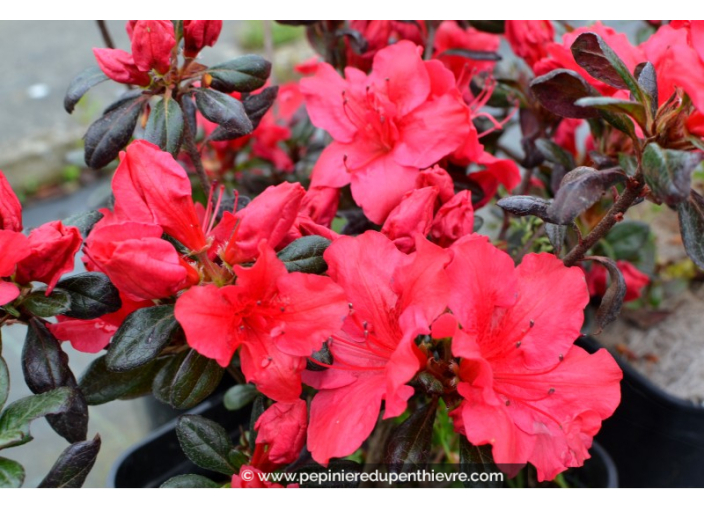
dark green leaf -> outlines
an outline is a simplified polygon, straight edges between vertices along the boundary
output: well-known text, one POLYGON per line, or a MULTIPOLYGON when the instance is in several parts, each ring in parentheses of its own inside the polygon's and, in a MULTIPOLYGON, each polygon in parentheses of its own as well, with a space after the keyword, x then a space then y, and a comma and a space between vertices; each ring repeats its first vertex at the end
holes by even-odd
POLYGON ((608 270, 610 282, 599 307, 596 314, 596 321, 599 328, 595 334, 599 334, 606 326, 617 318, 621 310, 627 290, 625 280, 615 261, 605 257, 590 256, 585 258, 585 260, 590 260, 602 265, 608 270))
POLYGON ((9 394, 10 384, 9 372, 5 361, 0 355, 0 409, 1 411, 6 401, 9 394))
POLYGON ((79 213, 63 220, 63 224, 67 226, 74 226, 78 228, 83 239, 87 238, 94 225, 103 218, 104 215, 98 211, 86 211, 88 212, 79 213))
POLYGON ((129 371, 155 359, 161 351, 168 343, 172 336, 180 327, 174 316, 174 305, 161 305, 136 310, 128 316, 113 337, 106 359, 108 369, 117 372, 129 371))
POLYGON ((642 163, 644 177, 654 196, 668 205, 674 206, 688 199, 691 188, 691 175, 703 160, 702 155, 698 153, 667 149, 662 148, 656 144, 652 143, 645 148, 642 163))
POLYGON ((503 58, 496 52, 488 51, 474 50, 463 48, 452 48, 444 51, 439 55, 440 57, 445 56, 457 56, 478 61, 499 61, 503 58))
POLYGON ((548 162, 561 166, 568 171, 576 167, 572 154, 568 152, 557 144, 550 140, 541 138, 536 140, 535 144, 538 149, 548 162))
POLYGON ((249 436, 250 444, 256 444, 257 431, 255 429, 255 425, 260 416, 265 412, 266 408, 266 398, 262 395, 258 395, 255 399, 252 406, 252 411, 250 416, 249 431, 249 436))
POLYGON ((25 476, 24 468, 16 461, 9 459, 0 457, 0 488, 20 488, 24 482, 25 476))
POLYGON ((223 398, 223 403, 226 409, 231 411, 235 411, 245 407, 246 406, 251 403, 258 394, 258 391, 254 385, 250 384, 238 384, 238 385, 231 387, 225 394, 223 398))
POLYGON ((151 389, 152 381, 163 364, 156 360, 129 371, 121 372, 114 372, 107 369, 105 355, 93 361, 80 378, 79 386, 87 401, 88 405, 100 405, 120 398, 124 398, 133 392, 145 393, 151 389))
POLYGON ((122 305, 117 288, 112 284, 107 276, 101 273, 89 272, 65 278, 58 283, 57 287, 68 292, 71 298, 71 309, 63 314, 69 317, 84 320, 91 320, 119 310, 122 305))
POLYGON ((401 472, 410 469, 422 469, 427 465, 431 452, 433 429, 437 408, 437 400, 435 399, 428 404, 418 407, 407 420, 400 424, 391 435, 387 443, 384 463, 389 464, 389 469, 394 472, 401 472))
POLYGON ((207 72, 213 78, 209 87, 229 94, 235 91, 242 92, 251 92, 264 86, 271 72, 271 63, 257 55, 246 55, 230 61, 210 67, 207 72))
MULTIPOLYGON (((307 370, 316 371, 322 371, 327 370, 329 365, 332 365, 333 361, 333 357, 328 345, 327 340, 321 348, 313 353, 307 361, 306 368, 307 370), (316 364, 313 360, 320 362, 316 364)), ((476 224, 474 230, 477 230, 476 224)))
POLYGON ((213 133, 211 139, 217 141, 234 138, 248 134, 253 130, 253 125, 248 117, 242 102, 226 94, 210 89, 199 89, 195 92, 196 106, 205 118, 221 126, 231 135, 231 138, 220 138, 213 133))
POLYGON ((165 97, 159 101, 151 111, 144 135, 144 139, 156 145, 161 149, 175 156, 177 155, 181 145, 183 133, 184 121, 183 113, 179 105, 176 100, 170 97, 165 97))
POLYGON ((48 297, 43 290, 30 293, 22 302, 22 307, 33 315, 40 317, 52 317, 63 314, 70 309, 70 295, 66 292, 59 289, 55 289, 48 297))
POLYGON ((564 242, 564 240, 567 230, 567 225, 557 225, 550 223, 546 223, 545 227, 548 238, 553 247, 553 254, 558 255, 561 253, 564 242))
POLYGON ((560 116, 570 118, 590 118, 599 117, 598 109, 577 106, 575 102, 580 99, 586 97, 599 96, 599 93, 576 72, 564 69, 557 69, 537 78, 532 81, 530 86, 531 90, 540 103, 549 111, 560 116))
POLYGON ((276 255, 284 264, 289 272, 298 272, 318 274, 324 273, 327 269, 327 265, 323 257, 324 252, 330 244, 329 240, 320 236, 305 236, 294 241, 276 255))
POLYGON ((70 386, 73 376, 68 365, 68 357, 62 349, 60 344, 43 322, 33 317, 29 322, 22 355, 22 367, 26 383, 31 391, 36 394, 45 392, 65 386, 70 386))
POLYGON ((140 114, 149 96, 141 95, 128 101, 101 117, 90 126, 84 137, 85 145, 85 161, 88 166, 95 169, 99 169, 107 165, 114 160, 130 140, 140 114))
POLYGON ((625 220, 615 225, 607 234, 604 239, 610 246, 613 251, 613 257, 618 260, 635 260, 650 238, 651 232, 649 225, 646 223, 637 221, 625 220))
POLYGON ((233 446, 231 441, 225 429, 217 423, 197 415, 184 415, 178 419, 176 429, 179 442, 186 456, 199 467, 231 476, 235 471, 229 460, 228 455, 233 446))
MULTIPOLYGON (((460 435, 460 470, 465 473, 471 476, 472 473, 485 473, 489 475, 499 473, 499 469, 494 462, 490 445, 475 446, 470 443, 464 435, 460 435)), ((504 484, 500 481, 474 482, 468 480, 463 483, 466 488, 497 488, 504 484)))
POLYGON ((538 217, 547 221, 548 216, 547 211, 550 205, 550 201, 538 197, 528 196, 511 196, 500 199, 496 204, 506 211, 516 216, 523 216, 532 215, 538 217))
POLYGON ((704 270, 704 198, 698 193, 692 190, 688 200, 678 204, 677 208, 679 216, 680 231, 687 254, 700 269, 704 270))
POLYGON ((198 404, 210 395, 216 389, 224 374, 224 369, 218 365, 216 361, 205 357, 199 354, 194 350, 189 350, 171 359, 157 375, 154 381, 154 394, 156 398, 178 409, 188 409, 198 404))
POLYGON ((196 116, 197 110, 193 98, 189 95, 183 95, 180 103, 184 117, 184 121, 187 125, 191 133, 197 133, 197 123, 196 116))
POLYGON ((277 85, 272 87, 268 87, 259 93, 254 95, 250 95, 244 99, 243 103, 245 110, 255 129, 259 126, 260 121, 276 100, 279 88, 277 85))
POLYGON ((587 32, 579 35, 572 45, 571 50, 576 62, 592 76, 606 84, 619 89, 629 89, 640 103, 643 99, 643 94, 635 78, 623 62, 597 33, 587 32))
MULTIPOLYGON (((66 412, 69 408, 74 397, 75 391, 67 386, 38 395, 34 395, 17 400, 6 407, 0 418, 0 437, 18 433, 22 435, 22 440, 14 445, 27 443, 32 440, 29 427, 31 422, 36 419, 45 416, 66 412)), ((6 445, 0 444, 0 449, 6 445)))
POLYGON ((64 98, 64 108, 71 115, 76 105, 86 92, 95 86, 109 79, 100 69, 98 66, 91 66, 75 77, 70 83, 64 98))
POLYGON ((657 77, 655 69, 652 63, 648 62, 645 62, 638 65, 635 70, 635 76, 641 89, 646 97, 651 113, 652 117, 655 117, 659 104, 659 95, 657 83, 657 77))
POLYGON ((39 488, 81 488, 83 485, 95 462, 101 446, 101 440, 99 435, 96 435, 94 439, 90 441, 84 441, 75 443, 66 448, 62 453, 47 475, 39 485, 39 488))
POLYGON ((190 474, 181 475, 171 478, 162 484, 160 488, 171 488, 169 489, 180 488, 196 489, 203 488, 219 488, 220 485, 205 477, 200 475, 190 474))
POLYGON ((610 112, 616 114, 624 114, 631 117, 643 128, 646 123, 646 115, 645 108, 640 103, 632 101, 610 97, 586 97, 576 101, 576 105, 582 107, 590 107, 610 112))
POLYGON ((505 34, 505 20, 468 20, 467 22, 473 27, 480 31, 495 34, 505 34))
POLYGON ((586 210, 599 200, 609 188, 618 183, 625 181, 626 175, 619 169, 614 169, 598 171, 592 168, 581 166, 566 174, 556 195, 553 202, 548 209, 547 213, 553 223, 565 225, 571 224, 577 216, 586 210))

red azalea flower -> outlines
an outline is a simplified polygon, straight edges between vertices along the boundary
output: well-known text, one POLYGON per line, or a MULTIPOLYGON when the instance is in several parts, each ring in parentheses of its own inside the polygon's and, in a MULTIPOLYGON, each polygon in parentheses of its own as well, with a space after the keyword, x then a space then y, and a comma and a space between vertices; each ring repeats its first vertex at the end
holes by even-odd
POLYGON ((20 292, 18 287, 13 283, 3 280, 3 278, 12 276, 15 272, 17 263, 26 257, 30 252, 30 247, 28 239, 21 233, 8 230, 0 230, 0 306, 4 305, 13 301, 19 296, 20 292))
POLYGON ((532 68, 539 60, 548 56, 546 46, 548 43, 552 43, 554 39, 554 29, 550 20, 505 20, 505 36, 515 54, 523 59, 532 68))
POLYGON ((73 270, 74 266, 74 257, 81 247, 82 239, 79 229, 73 226, 65 227, 61 221, 54 221, 43 225, 31 231, 28 237, 30 251, 27 257, 20 261, 17 268, 16 281, 23 285, 35 281, 47 284, 46 295, 50 294, 62 275, 73 270))
POLYGON ((222 20, 183 20, 184 54, 187 57, 195 57, 204 47, 208 46, 212 47, 217 41, 221 31, 223 23, 222 20))
POLYGON ((151 82, 151 78, 148 72, 142 71, 135 65, 133 56, 127 52, 121 49, 99 48, 94 48, 93 52, 100 68, 110 79, 119 83, 130 84, 143 87, 148 86, 151 82))
POLYGON ((192 197, 191 183, 185 171, 169 153, 160 150, 157 146, 142 140, 137 140, 128 146, 127 150, 120 153, 120 163, 113 177, 112 187, 115 198, 115 216, 140 223, 149 223, 161 226, 165 232, 194 252, 201 252, 207 245, 206 234, 198 218, 192 197))
POLYGON ((422 237, 417 238, 417 251, 410 255, 403 254, 386 236, 374 231, 369 231, 355 238, 341 236, 325 252, 329 276, 343 288, 350 302, 350 311, 342 331, 333 335, 329 343, 334 362, 326 372, 305 372, 305 382, 319 390, 311 404, 308 447, 315 461, 326 465, 331 457, 343 457, 356 451, 375 427, 382 404, 385 400, 385 419, 401 415, 406 408, 406 402, 413 394, 413 389, 407 385, 421 367, 424 360, 415 342, 417 335, 429 333, 429 324, 446 309, 448 285, 443 269, 448 260, 448 254, 422 237))
POLYGON ((319 348, 328 336, 339 329, 347 309, 347 304, 341 289, 327 277, 298 273, 289 273, 272 248, 262 241, 259 247, 259 258, 251 268, 235 266, 236 284, 219 288, 214 285, 193 287, 178 298, 175 309, 175 316, 184 329, 189 345, 204 356, 215 360, 223 367, 228 365, 238 347, 242 347, 240 354, 242 370, 249 381, 255 383, 260 391, 274 400, 289 401, 297 400, 301 391, 300 374, 306 366, 306 358, 319 348))
POLYGON ((372 221, 381 224, 407 191, 414 188, 418 170, 432 165, 464 143, 469 131, 468 113, 460 98, 453 77, 436 61, 424 62, 419 55, 421 48, 408 41, 402 41, 377 52, 371 74, 367 76, 357 69, 347 67, 344 80, 329 64, 321 64, 314 77, 302 79, 300 85, 312 123, 328 131, 334 140, 322 153, 313 170, 311 186, 325 186, 339 188, 351 183, 353 197, 372 221))
POLYGON ((21 205, 17 197, 3 173, 0 170, 0 230, 8 230, 18 232, 22 231, 22 212, 21 205))
POLYGON ((450 69, 458 80, 465 74, 473 74, 477 72, 494 70, 495 62, 487 60, 473 60, 460 55, 447 53, 450 50, 469 50, 489 52, 497 52, 501 41, 498 35, 482 32, 472 27, 463 29, 454 21, 443 21, 438 28, 436 33, 434 58, 438 59, 450 69))
POLYGON ((461 238, 472 233, 474 225, 474 208, 472 204, 471 192, 466 190, 460 192, 440 208, 436 214, 431 227, 430 232, 431 237, 439 246, 448 247, 461 238))
POLYGON ((452 337, 452 353, 460 359, 457 389, 464 401, 453 413, 455 425, 475 445, 491 444, 494 461, 500 465, 520 465, 530 462, 536 467, 539 481, 551 479, 565 469, 582 465, 602 421, 611 415, 619 403, 621 371, 609 353, 603 349, 592 355, 573 345, 583 323, 583 310, 589 299, 583 274, 579 268, 566 268, 559 259, 549 254, 529 254, 516 269, 512 259, 480 236, 470 236, 453 245, 454 258, 446 269, 451 286, 449 307, 455 316, 445 315, 433 325, 433 338, 452 337))
POLYGON ((421 46, 425 39, 425 21, 419 20, 406 22, 394 20, 351 20, 349 24, 351 29, 360 33, 366 42, 366 50, 361 55, 354 51, 347 41, 346 53, 347 65, 367 72, 371 69, 374 57, 378 51, 401 40, 407 40, 421 46))
POLYGON ((171 54, 176 43, 173 23, 169 20, 138 20, 131 27, 131 47, 135 64, 140 71, 147 72, 153 69, 164 75, 171 67, 171 54))
POLYGON ((256 447, 252 460, 252 464, 260 467, 269 466, 272 471, 279 466, 289 464, 297 460, 305 444, 308 419, 306 402, 299 399, 291 402, 281 402, 275 403, 264 412, 255 423, 254 428, 257 432, 256 447))
POLYGON ((428 236, 433 220, 434 210, 438 195, 438 189, 432 186, 410 191, 404 196, 399 204, 389 214, 382 228, 381 232, 394 242, 397 248, 404 253, 409 253, 415 249, 415 240, 417 235, 428 236))

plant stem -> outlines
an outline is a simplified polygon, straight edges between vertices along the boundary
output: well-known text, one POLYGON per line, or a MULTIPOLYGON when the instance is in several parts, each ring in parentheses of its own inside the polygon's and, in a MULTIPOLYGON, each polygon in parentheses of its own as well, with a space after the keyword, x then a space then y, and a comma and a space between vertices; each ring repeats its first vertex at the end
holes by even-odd
MULTIPOLYGON (((195 168, 201 186, 206 196, 208 196, 211 188, 211 183, 203 166, 201 157, 195 141, 195 133, 192 133, 188 121, 184 121, 184 125, 183 144, 195 168)), ((179 102, 183 111, 185 111, 182 103, 186 100, 185 96, 181 96, 179 102)))
POLYGON ((426 39, 426 43, 424 53, 424 59, 429 60, 432 58, 434 50, 434 46, 436 31, 436 23, 432 20, 427 22, 427 26, 428 34, 426 39))
POLYGON ((606 215, 589 234, 580 241, 565 257, 563 261, 566 266, 572 266, 581 260, 589 249, 591 249, 601 238, 605 236, 616 223, 620 220, 622 216, 633 204, 640 196, 645 186, 645 183, 642 175, 639 171, 636 176, 628 182, 626 188, 622 194, 606 215))
POLYGON ((96 20, 103 39, 106 46, 111 49, 114 49, 115 47, 113 40, 110 34, 107 26, 105 20, 96 20))

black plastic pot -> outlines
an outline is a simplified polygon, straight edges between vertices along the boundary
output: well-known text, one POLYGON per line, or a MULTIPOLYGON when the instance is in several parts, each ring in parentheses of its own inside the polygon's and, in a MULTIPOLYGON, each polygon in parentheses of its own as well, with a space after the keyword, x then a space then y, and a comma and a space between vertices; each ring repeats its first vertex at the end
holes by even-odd
MULTIPOLYGON (((704 487, 704 408, 669 394, 658 388, 626 362, 616 357, 624 375, 622 383, 622 400, 614 415, 603 423, 602 429, 596 438, 613 458, 618 470, 621 487, 704 487)), ((583 338, 576 343, 591 353, 604 347, 592 338, 583 338)))
MULTIPOLYGON (((124 453, 114 464, 108 479, 108 488, 149 488, 158 487, 173 476, 190 473, 212 476, 213 472, 206 472, 189 461, 180 448, 175 430, 176 418, 153 432, 143 440, 124 453)), ((568 472, 566 478, 569 485, 575 487, 618 488, 618 473, 613 461, 602 447, 594 443, 591 452, 592 457, 586 461, 582 468, 568 472)), ((199 414, 219 423, 231 432, 232 440, 237 441, 241 429, 248 426, 251 409, 248 407, 237 412, 230 412, 225 409, 221 397, 213 397, 187 413, 192 414, 199 414)))

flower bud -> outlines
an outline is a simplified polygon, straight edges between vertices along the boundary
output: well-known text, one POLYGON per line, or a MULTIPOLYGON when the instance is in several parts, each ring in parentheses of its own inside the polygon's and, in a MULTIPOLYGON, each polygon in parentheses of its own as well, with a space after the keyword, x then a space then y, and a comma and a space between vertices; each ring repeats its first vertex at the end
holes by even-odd
POLYGON ((98 48, 94 48, 93 51, 100 68, 110 79, 119 83, 130 84, 141 86, 146 86, 150 84, 151 79, 148 73, 139 70, 135 64, 132 55, 120 49, 98 48))
POLYGON ((0 230, 9 230, 19 232, 22 230, 22 214, 21 205, 18 199, 4 175, 0 170, 0 230))
POLYGON ((193 58, 206 46, 213 46, 217 41, 222 28, 223 20, 184 20, 183 24, 184 38, 184 56, 193 58))
POLYGON ((174 27, 170 20, 139 20, 134 24, 132 34, 132 54, 137 68, 141 71, 147 72, 153 69, 164 75, 171 67, 171 53, 176 43, 174 27))

